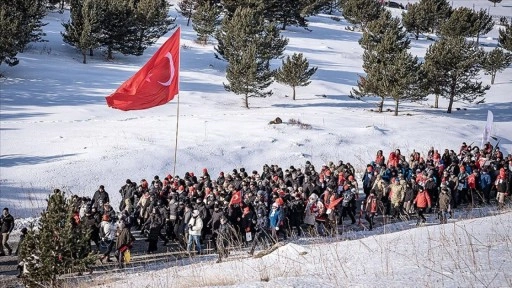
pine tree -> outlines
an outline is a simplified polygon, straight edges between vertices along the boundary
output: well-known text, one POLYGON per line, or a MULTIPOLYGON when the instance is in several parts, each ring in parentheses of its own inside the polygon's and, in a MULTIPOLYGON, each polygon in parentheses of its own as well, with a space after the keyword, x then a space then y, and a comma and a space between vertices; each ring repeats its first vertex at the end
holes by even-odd
POLYGON ((229 84, 225 85, 225 89, 239 95, 245 95, 245 107, 249 109, 247 97, 264 97, 272 95, 272 91, 263 91, 273 82, 272 78, 273 74, 270 70, 270 60, 280 58, 289 40, 280 35, 279 30, 275 24, 266 22, 261 13, 249 8, 238 8, 230 19, 226 17, 223 19, 221 29, 217 31, 216 36, 218 44, 215 48, 217 53, 217 57, 221 57, 228 62, 227 77, 229 84), (242 73, 244 64, 247 66, 247 71, 242 73))
POLYGON ((133 28, 135 32, 133 35, 132 44, 132 48, 129 54, 139 56, 150 46, 154 44, 158 39, 172 29, 174 29, 177 25, 173 25, 175 20, 167 17, 170 6, 167 0, 137 0, 133 8, 134 18, 133 28))
POLYGON ((384 11, 380 15, 378 19, 369 23, 367 29, 358 42, 365 50, 373 50, 384 41, 385 34, 390 34, 389 38, 394 42, 392 46, 394 50, 387 52, 391 55, 400 51, 409 49, 410 41, 407 37, 406 33, 403 29, 399 19, 395 17, 392 17, 389 11, 384 11))
POLYGON ((491 75, 491 85, 495 84, 494 83, 497 72, 501 72, 508 67, 509 67, 512 62, 512 54, 504 51, 500 48, 496 48, 486 53, 482 62, 482 67, 487 75, 491 75))
POLYGON ((31 42, 44 42, 43 38, 45 35, 41 28, 48 24, 41 21, 46 14, 46 2, 42 0, 18 0, 16 1, 0 1, 0 65, 4 62, 10 66, 16 66, 20 61, 15 57, 19 52, 23 52, 26 45, 31 42))
POLYGON ((471 103, 479 98, 483 97, 490 86, 483 86, 482 82, 478 81, 478 75, 481 69, 480 66, 484 51, 475 47, 470 43, 466 42, 463 37, 444 37, 432 44, 428 49, 425 56, 424 69, 425 73, 436 75, 437 82, 429 83, 430 91, 435 88, 431 87, 436 85, 440 96, 448 99, 449 103, 447 113, 451 113, 453 104, 455 100, 466 101, 471 103))
POLYGON ((496 3, 500 3, 503 1, 501 0, 488 0, 494 4, 494 7, 496 7, 496 3))
POLYGON ((252 44, 240 50, 239 56, 231 59, 227 67, 226 76, 229 84, 223 84, 226 91, 235 93, 235 94, 244 96, 244 107, 248 109, 249 107, 248 97, 266 97, 272 95, 272 91, 265 91, 272 83, 272 73, 264 62, 263 60, 257 58, 257 50, 256 45, 252 44))
POLYGON ((30 229, 23 242, 20 251, 20 257, 26 262, 29 273, 27 273, 23 279, 24 284, 30 287, 59 287, 58 275, 71 272, 82 272, 89 271, 89 266, 93 264, 96 258, 90 252, 89 232, 83 224, 77 223, 73 220, 74 208, 74 200, 66 197, 65 193, 57 189, 49 196, 47 209, 42 214, 38 225, 38 229, 30 229))
POLYGON ((479 37, 488 33, 493 29, 494 25, 494 21, 492 17, 485 9, 478 10, 480 11, 474 13, 473 26, 473 31, 472 36, 476 36, 476 45, 480 44, 479 43, 479 37))
POLYGON ((395 103, 395 116, 398 115, 398 111, 399 103, 405 101, 413 101, 421 99, 425 97, 421 84, 422 80, 420 66, 418 59, 407 52, 410 43, 397 18, 393 18, 389 12, 385 10, 377 20, 369 23, 367 28, 359 42, 365 50, 363 54, 363 66, 366 76, 361 76, 359 80, 357 89, 353 89, 351 93, 359 97, 374 95, 380 97, 381 100, 378 106, 378 111, 382 112, 385 98, 392 98, 395 103))
POLYGON ((65 42, 79 49, 83 57, 83 64, 86 64, 87 60, 86 61, 87 50, 91 51, 90 55, 92 56, 92 49, 99 46, 99 41, 100 21, 99 16, 100 11, 98 5, 96 5, 97 1, 93 0, 73 0, 69 3, 71 4, 70 15, 70 20, 66 23, 62 24, 65 31, 61 33, 65 42))
POLYGON ((406 12, 402 13, 402 23, 407 32, 414 34, 416 40, 418 39, 420 34, 424 33, 429 32, 430 29, 428 21, 428 17, 425 13, 424 9, 421 5, 421 2, 417 2, 419 3, 410 4, 406 12))
POLYGON ((294 53, 290 59, 290 55, 284 60, 282 61, 282 65, 277 71, 275 75, 276 81, 286 85, 292 87, 293 93, 292 99, 296 100, 295 95, 296 97, 295 88, 298 86, 307 86, 311 83, 310 79, 313 74, 317 71, 317 67, 309 68, 309 61, 305 58, 304 58, 302 53, 294 53))
POLYGON ((382 6, 378 1, 374 0, 346 0, 341 2, 342 13, 345 19, 352 24, 356 26, 361 25, 363 32, 366 28, 367 24, 379 18, 380 14, 385 10, 382 6))
POLYGON ((303 14, 303 10, 306 9, 306 5, 310 3, 310 1, 300 0, 281 0, 277 2, 275 11, 272 16, 272 19, 277 22, 282 24, 282 30, 285 30, 287 26, 292 25, 292 26, 307 27, 307 19, 305 18, 305 14, 303 14))
POLYGON ((199 5, 196 12, 192 16, 193 21, 192 25, 197 34, 197 41, 201 44, 206 45, 209 37, 213 35, 216 29, 217 24, 218 24, 221 11, 219 7, 215 4, 211 4, 209 1, 205 1, 205 2, 199 5))
POLYGON ((502 25, 506 27, 503 29, 499 28, 499 37, 498 42, 500 46, 501 47, 507 50, 512 52, 512 21, 510 24, 505 18, 503 22, 502 25))
POLYGON ((455 9, 449 18, 441 25, 440 32, 441 35, 447 37, 468 37, 473 36, 474 26, 475 14, 472 9, 465 7, 460 7, 455 9))
POLYGON ((450 5, 447 0, 420 0, 419 4, 421 8, 422 14, 424 20, 424 24, 428 28, 431 33, 438 32, 442 23, 448 19, 449 19, 452 12, 452 9, 450 5))
POLYGON ((189 26, 191 20, 194 14, 194 12, 198 5, 198 1, 196 0, 181 0, 178 4, 179 10, 178 10, 181 15, 187 19, 187 26, 189 26))
POLYGON ((281 57, 289 40, 281 36, 279 30, 275 24, 266 22, 260 13, 256 10, 248 8, 241 8, 236 11, 236 20, 234 14, 232 18, 224 18, 220 29, 216 31, 215 37, 219 43, 215 48, 217 58, 222 58, 230 63, 232 57, 236 57, 242 49, 254 43, 256 48, 256 57, 266 62, 281 57))

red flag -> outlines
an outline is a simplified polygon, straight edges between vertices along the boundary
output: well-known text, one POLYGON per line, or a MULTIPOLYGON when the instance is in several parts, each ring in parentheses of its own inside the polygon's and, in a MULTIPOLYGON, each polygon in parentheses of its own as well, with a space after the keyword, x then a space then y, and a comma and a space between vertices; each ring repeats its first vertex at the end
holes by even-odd
POLYGON ((241 191, 236 191, 238 192, 234 192, 230 201, 230 205, 240 204, 242 202, 241 195, 241 191))
POLYGON ((112 94, 106 98, 108 106, 114 108, 126 111, 133 110, 140 110, 162 105, 172 100, 179 92, 179 72, 180 27, 174 33, 158 50, 142 68, 138 72, 125 82, 112 94))
POLYGON ((332 210, 333 209, 334 209, 343 198, 341 197, 329 203, 328 207, 327 208, 332 210))

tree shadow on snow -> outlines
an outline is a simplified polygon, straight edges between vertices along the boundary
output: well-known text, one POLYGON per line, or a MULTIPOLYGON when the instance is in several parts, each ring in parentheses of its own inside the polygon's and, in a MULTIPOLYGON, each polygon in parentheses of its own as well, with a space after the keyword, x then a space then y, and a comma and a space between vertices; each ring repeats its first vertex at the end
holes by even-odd
POLYGON ((37 164, 53 162, 53 161, 68 157, 78 155, 76 154, 66 154, 50 156, 32 156, 17 154, 12 154, 8 155, 0 155, 0 167, 12 167, 24 165, 33 165, 37 164))

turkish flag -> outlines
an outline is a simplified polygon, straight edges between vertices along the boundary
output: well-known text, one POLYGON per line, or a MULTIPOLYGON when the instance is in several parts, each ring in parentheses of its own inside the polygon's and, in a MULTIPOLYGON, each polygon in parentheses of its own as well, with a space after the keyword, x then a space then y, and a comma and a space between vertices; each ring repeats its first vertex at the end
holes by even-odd
POLYGON ((241 191, 236 191, 238 192, 234 192, 232 196, 230 201, 230 205, 240 204, 242 202, 241 195, 241 191))
POLYGON ((140 110, 162 105, 172 100, 179 92, 179 72, 180 27, 173 34, 138 72, 125 82, 112 94, 106 98, 108 106, 114 108, 126 111, 133 110, 140 110))

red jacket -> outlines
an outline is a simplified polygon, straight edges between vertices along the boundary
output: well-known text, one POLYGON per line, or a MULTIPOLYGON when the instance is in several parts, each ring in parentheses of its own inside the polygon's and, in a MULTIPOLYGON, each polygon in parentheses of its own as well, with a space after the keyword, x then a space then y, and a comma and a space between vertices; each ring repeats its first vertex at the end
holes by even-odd
POLYGON ((425 190, 421 191, 419 191, 414 201, 414 203, 416 203, 417 208, 424 208, 431 207, 431 200, 429 195, 427 191, 425 190))

